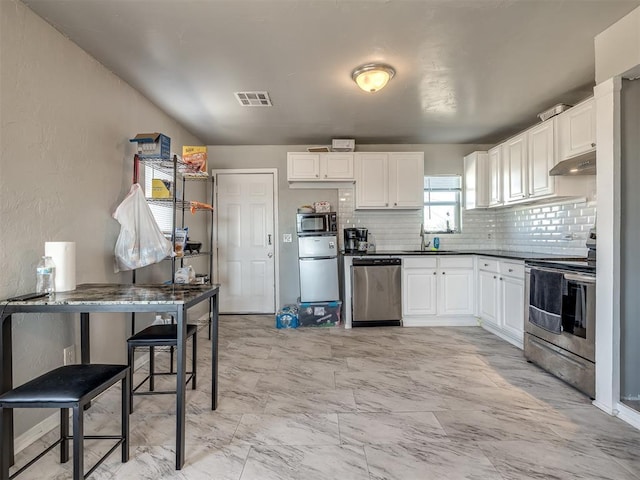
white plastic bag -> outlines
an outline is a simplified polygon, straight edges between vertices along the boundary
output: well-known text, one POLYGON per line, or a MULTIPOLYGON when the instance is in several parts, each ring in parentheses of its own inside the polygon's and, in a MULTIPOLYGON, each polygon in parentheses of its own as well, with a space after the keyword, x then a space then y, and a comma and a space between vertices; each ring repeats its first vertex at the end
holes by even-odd
POLYGON ((120 233, 115 246, 115 272, 131 270, 162 261, 168 256, 173 256, 172 243, 164 237, 146 201, 140 185, 136 183, 132 185, 129 193, 114 212, 113 216, 121 225, 120 233))

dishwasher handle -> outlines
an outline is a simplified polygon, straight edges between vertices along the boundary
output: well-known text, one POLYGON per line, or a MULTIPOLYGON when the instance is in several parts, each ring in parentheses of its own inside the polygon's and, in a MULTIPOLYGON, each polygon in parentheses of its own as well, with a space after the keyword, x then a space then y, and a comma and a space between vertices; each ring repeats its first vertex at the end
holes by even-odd
POLYGON ((392 266, 401 265, 402 263, 401 258, 385 258, 373 257, 371 258, 356 258, 352 260, 352 264, 354 267, 361 266, 373 267, 378 266, 392 266))

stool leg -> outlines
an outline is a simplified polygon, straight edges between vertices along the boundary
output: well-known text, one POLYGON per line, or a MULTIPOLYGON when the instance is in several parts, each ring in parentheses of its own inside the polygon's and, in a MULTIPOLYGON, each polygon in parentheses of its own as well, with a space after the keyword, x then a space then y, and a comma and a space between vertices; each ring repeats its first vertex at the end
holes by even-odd
POLYGON ((170 348, 170 368, 169 372, 172 373, 174 373, 173 364, 174 366, 174 348, 172 345, 170 348))
POLYGON ((196 385, 197 353, 197 331, 192 337, 192 389, 194 390, 196 389, 196 385))
POLYGON ((73 480, 83 480, 84 476, 84 460, 83 456, 84 454, 83 450, 84 442, 84 430, 83 405, 81 404, 73 407, 73 480))
POLYGON ((60 408, 60 436, 61 440, 60 449, 60 463, 64 463, 68 462, 69 458, 69 408, 60 408))
POLYGON ((154 383, 155 361, 154 348, 152 345, 149 350, 150 354, 149 367, 149 390, 152 391, 154 390, 154 383))
POLYGON ((121 435, 123 438, 123 442, 121 446, 121 459, 123 463, 129 461, 129 424, 130 406, 129 402, 130 398, 131 384, 130 371, 128 371, 121 383, 122 394, 121 425, 121 435))
MULTIPOLYGON (((0 480, 9 480, 9 469, 10 465, 9 452, 9 445, 2 445, 2 448, 0 450, 0 480)), ((5 424, 4 417, 5 409, 0 407, 0 432, 4 432, 5 424)), ((7 408, 7 412, 12 412, 12 410, 7 408)))
POLYGON ((131 377, 128 390, 129 400, 129 413, 133 412, 133 377, 135 358, 135 348, 133 345, 129 345, 128 350, 128 363, 130 370, 131 377))

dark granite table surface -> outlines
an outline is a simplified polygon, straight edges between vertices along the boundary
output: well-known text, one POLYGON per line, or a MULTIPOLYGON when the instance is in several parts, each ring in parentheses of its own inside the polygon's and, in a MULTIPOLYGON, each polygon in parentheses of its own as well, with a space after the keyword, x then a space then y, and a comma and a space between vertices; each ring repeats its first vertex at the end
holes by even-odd
MULTIPOLYGON (((118 284, 79 284, 74 291, 58 292, 49 297, 42 297, 34 299, 19 301, 11 301, 11 305, 46 305, 50 306, 63 305, 136 305, 142 304, 171 305, 189 303, 210 290, 218 288, 217 285, 171 284, 170 285, 118 284)), ((4 304, 8 300, 1 300, 0 305, 4 304)))

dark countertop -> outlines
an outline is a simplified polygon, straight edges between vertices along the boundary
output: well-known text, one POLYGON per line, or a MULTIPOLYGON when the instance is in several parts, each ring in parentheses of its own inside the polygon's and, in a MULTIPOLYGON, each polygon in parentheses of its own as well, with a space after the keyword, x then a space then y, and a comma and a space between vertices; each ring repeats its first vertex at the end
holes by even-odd
POLYGON ((346 256, 360 257, 367 256, 410 256, 414 255, 419 256, 444 255, 477 255, 504 258, 527 261, 528 260, 554 260, 558 261, 563 260, 585 259, 585 257, 533 252, 524 252, 504 250, 482 250, 429 250, 425 251, 413 250, 395 250, 377 251, 373 253, 360 252, 354 253, 342 253, 346 256))

